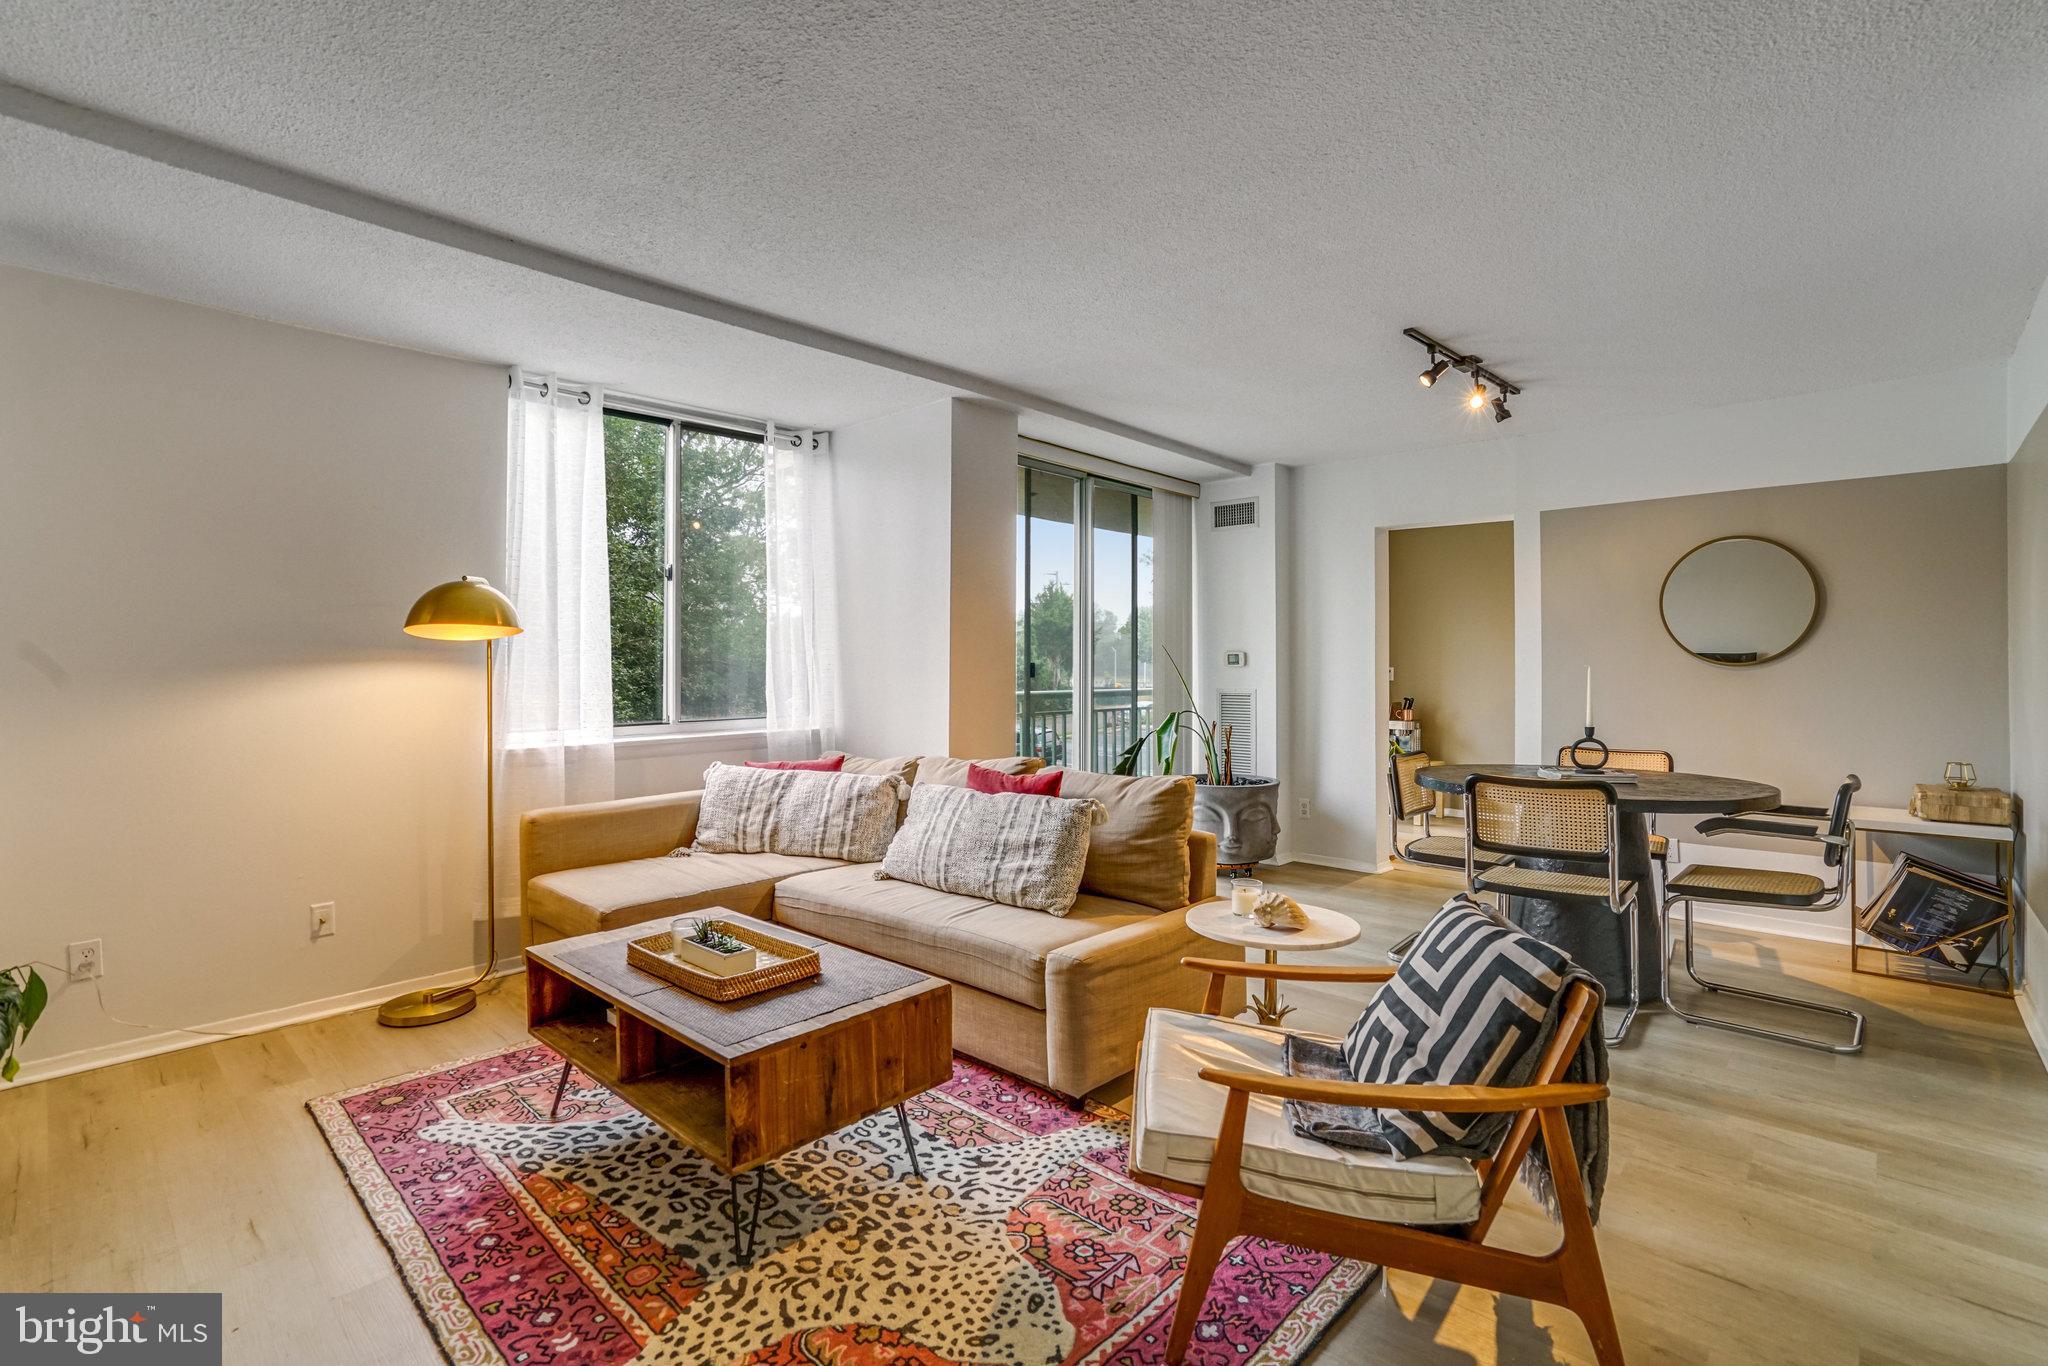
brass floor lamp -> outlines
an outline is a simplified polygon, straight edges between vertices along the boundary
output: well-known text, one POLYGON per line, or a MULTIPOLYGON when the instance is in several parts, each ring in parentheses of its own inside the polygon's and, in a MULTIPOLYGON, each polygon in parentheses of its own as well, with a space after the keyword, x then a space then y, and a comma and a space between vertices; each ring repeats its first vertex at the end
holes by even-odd
POLYGON ((495 800, 493 671, 495 640, 522 632, 513 603, 484 579, 466 576, 434 587, 418 599, 408 615, 404 628, 408 634, 429 639, 484 643, 486 710, 486 843, 487 857, 486 952, 483 965, 472 980, 461 985, 407 993, 381 1005, 377 1020, 387 1027, 412 1027, 430 1025, 465 1014, 476 1006, 476 987, 488 977, 495 965, 495 800))

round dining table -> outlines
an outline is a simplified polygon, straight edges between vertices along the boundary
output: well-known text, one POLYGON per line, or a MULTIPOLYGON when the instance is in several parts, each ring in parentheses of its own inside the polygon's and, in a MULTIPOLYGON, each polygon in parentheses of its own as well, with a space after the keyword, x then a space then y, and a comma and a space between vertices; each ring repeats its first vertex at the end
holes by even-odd
MULTIPOLYGON (((1649 850, 1649 817, 1655 814, 1722 815, 1771 809, 1783 801, 1778 787, 1750 780, 1681 772, 1636 772, 1633 780, 1614 783, 1619 820, 1619 875, 1637 883, 1640 997, 1647 1004, 1662 995, 1666 966, 1659 922, 1658 887, 1649 850)), ((1564 950, 1603 982, 1611 1004, 1627 1001, 1626 918, 1578 904, 1517 896, 1508 900, 1507 917, 1521 929, 1564 950)), ((1416 776, 1423 787, 1439 792, 1460 793, 1471 774, 1542 780, 1538 766, 1508 764, 1438 765, 1423 768, 1416 776)), ((1517 864, 1553 871, 1594 872, 1605 866, 1573 861, 1541 861, 1518 857, 1517 864)))

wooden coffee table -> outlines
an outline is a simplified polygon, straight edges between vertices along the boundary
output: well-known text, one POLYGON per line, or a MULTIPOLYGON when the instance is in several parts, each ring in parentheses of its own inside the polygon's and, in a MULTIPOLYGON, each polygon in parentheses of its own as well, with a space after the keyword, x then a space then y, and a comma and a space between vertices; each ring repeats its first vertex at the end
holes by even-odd
MULTIPOLYGON (((773 934, 818 949, 822 969, 818 979, 726 1003, 707 1001, 627 964, 627 941, 659 932, 659 925, 644 924, 536 945, 525 950, 529 1033, 565 1058, 551 1119, 574 1064, 728 1176, 735 1257, 750 1263, 757 1236, 765 1163, 884 1109, 895 1109, 914 1175, 922 1176, 904 1101, 948 1080, 952 1069, 950 983, 777 925, 773 934), (751 1214, 742 1217, 738 1177, 755 1171, 751 1214)), ((738 920, 737 913, 713 908, 702 913, 738 920)))

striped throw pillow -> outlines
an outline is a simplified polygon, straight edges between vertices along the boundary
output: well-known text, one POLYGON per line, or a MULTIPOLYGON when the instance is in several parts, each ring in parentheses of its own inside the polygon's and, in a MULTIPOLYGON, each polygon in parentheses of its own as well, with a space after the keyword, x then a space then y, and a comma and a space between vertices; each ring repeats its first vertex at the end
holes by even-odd
MULTIPOLYGON (((1573 962, 1563 952, 1508 925, 1462 896, 1446 903, 1420 935, 1395 976, 1382 987, 1345 1037, 1344 1056, 1358 1081, 1381 1084, 1487 1085, 1508 1074, 1539 1038, 1562 993, 1573 962)), ((1374 1112, 1377 1134, 1397 1157, 1417 1157, 1459 1141, 1488 1116, 1380 1109, 1374 1112)))
POLYGON ((900 780, 888 775, 758 768, 713 763, 706 772, 694 848, 708 852, 773 853, 864 862, 880 861, 896 830, 900 780))
POLYGON ((888 878, 1064 917, 1076 899, 1094 825, 1103 818, 1102 806, 1097 802, 1015 793, 980 793, 964 788, 933 783, 914 786, 904 827, 888 848, 881 871, 888 878))

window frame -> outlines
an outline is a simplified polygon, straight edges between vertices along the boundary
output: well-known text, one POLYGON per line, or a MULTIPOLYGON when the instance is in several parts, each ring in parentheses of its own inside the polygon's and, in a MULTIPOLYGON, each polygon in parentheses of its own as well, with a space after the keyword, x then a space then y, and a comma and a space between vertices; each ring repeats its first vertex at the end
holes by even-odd
MULTIPOLYGON (((1151 501, 1157 490, 1127 478, 1060 463, 1027 448, 1018 451, 1017 468, 1075 480, 1075 579, 1072 653, 1074 685, 1069 745, 1088 761, 1075 766, 1090 771, 1096 741, 1094 707, 1095 640, 1092 625, 1095 606, 1095 491, 1103 489, 1151 501), (1089 699, 1089 706, 1079 705, 1083 695, 1089 699)), ((1027 533, 1016 571, 1025 588, 1022 647, 1028 652, 1029 626, 1029 541, 1027 533)), ((1131 574, 1134 596, 1138 578, 1136 521, 1134 509, 1131 574)), ((1133 659, 1133 722, 1136 727, 1136 663, 1133 659)), ((1017 717, 1020 749, 1023 753, 1022 716, 1017 717)), ((1155 578, 1153 611, 1157 611, 1155 578)), ((1151 689, 1157 697, 1157 677, 1151 689)))
POLYGON ((680 545, 679 468, 682 431, 749 441, 762 447, 765 456, 767 425, 731 420, 656 403, 607 395, 601 415, 659 424, 664 428, 663 495, 662 720, 618 723, 614 706, 613 742, 657 744, 696 737, 759 736, 767 734, 767 714, 757 716, 688 720, 676 720, 682 708, 682 675, 675 663, 679 640, 675 569, 680 545))

